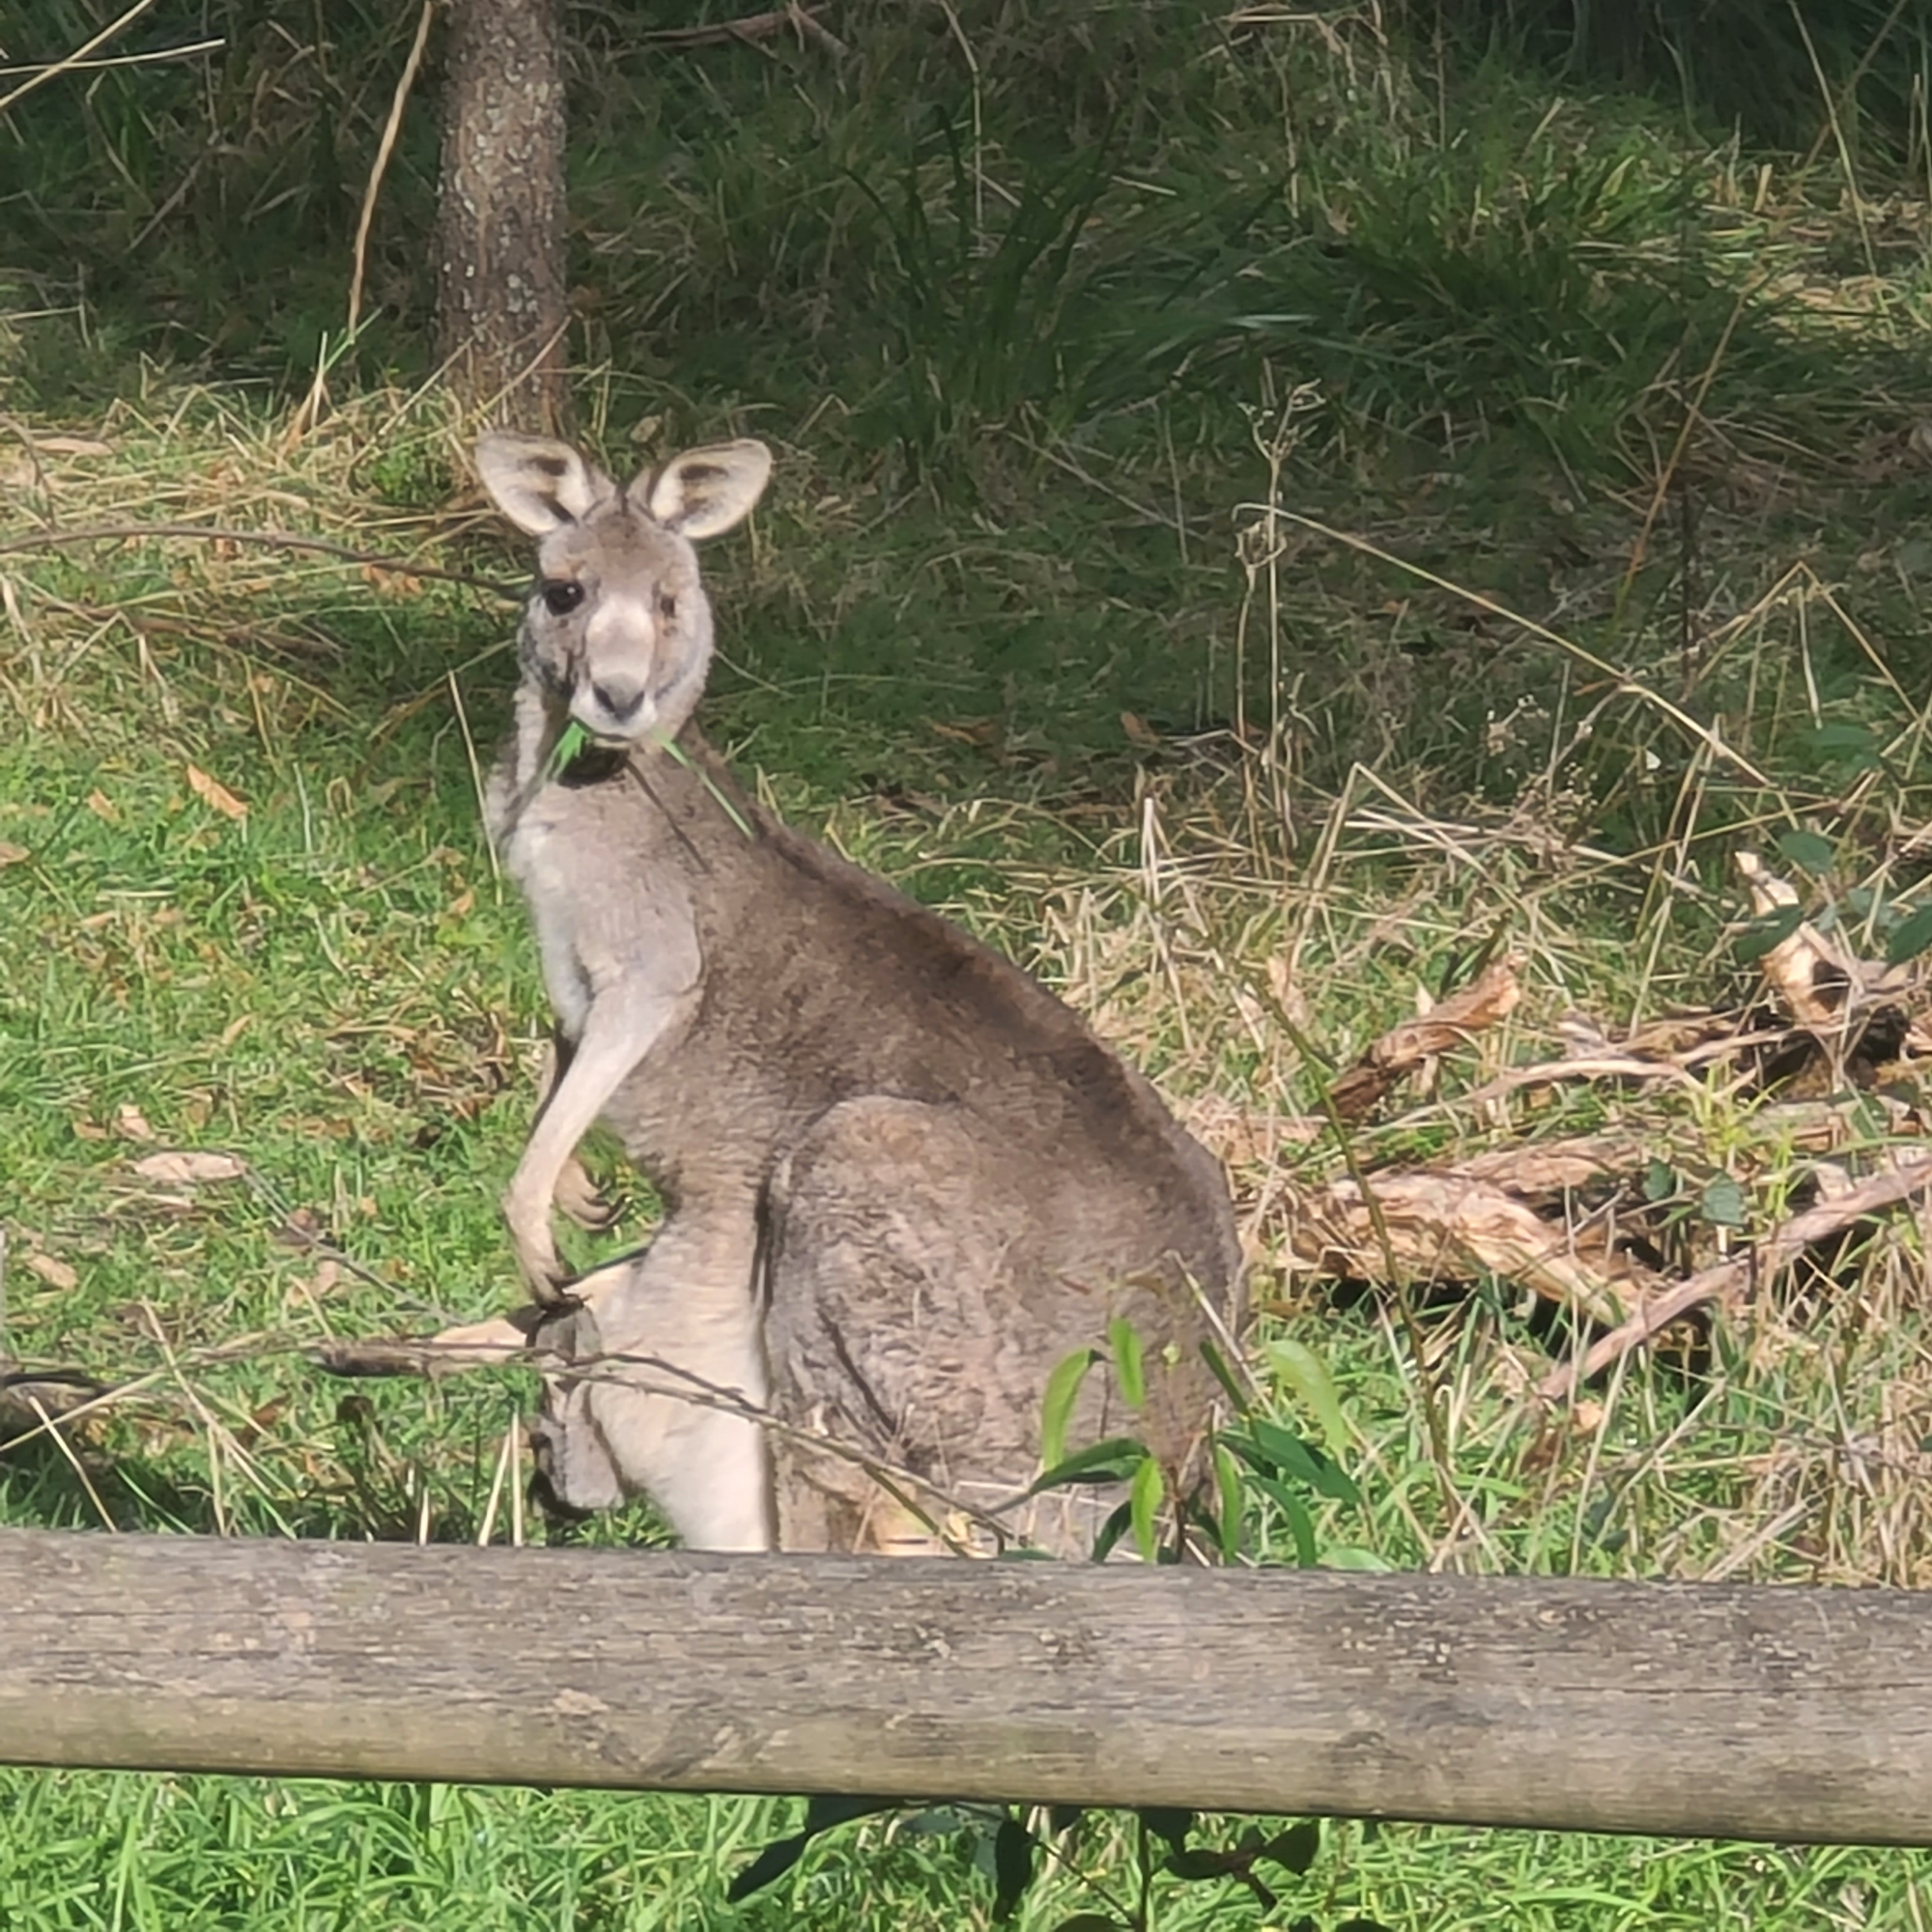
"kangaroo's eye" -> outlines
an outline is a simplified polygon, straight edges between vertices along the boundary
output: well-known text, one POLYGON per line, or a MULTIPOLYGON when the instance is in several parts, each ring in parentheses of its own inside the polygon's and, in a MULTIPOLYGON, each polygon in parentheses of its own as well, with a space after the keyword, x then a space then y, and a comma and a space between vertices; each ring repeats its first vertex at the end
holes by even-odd
POLYGON ((540 587, 540 595, 545 606, 552 614, 559 617, 567 615, 582 604, 584 593, 582 585, 577 582, 566 580, 545 582, 540 587))
POLYGON ((677 601, 674 595, 669 593, 662 593, 659 598, 659 609, 661 616, 668 622, 675 619, 677 609, 677 601))

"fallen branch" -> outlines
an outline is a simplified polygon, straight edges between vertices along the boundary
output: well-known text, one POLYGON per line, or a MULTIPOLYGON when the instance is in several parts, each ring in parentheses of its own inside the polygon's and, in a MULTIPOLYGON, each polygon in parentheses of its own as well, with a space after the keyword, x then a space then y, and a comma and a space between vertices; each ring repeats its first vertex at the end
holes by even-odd
POLYGON ((1811 1244, 1838 1234, 1867 1215, 1932 1188, 1932 1158, 1874 1176, 1836 1199, 1794 1216, 1750 1251, 1705 1269, 1659 1296, 1569 1363, 1558 1368, 1538 1384, 1537 1395, 1548 1400, 1573 1400, 1578 1386, 1692 1310, 1710 1302, 1728 1300, 1752 1280, 1769 1282, 1811 1244))
POLYGON ((1401 1270, 1403 1279, 1425 1282, 1491 1275, 1523 1284, 1537 1293, 1600 1324, 1620 1323, 1645 1295, 1652 1278, 1620 1253, 1583 1254, 1567 1236, 1501 1187, 1460 1174, 1394 1173, 1370 1177, 1373 1202, 1353 1179, 1335 1182, 1317 1197, 1293 1204, 1288 1241, 1295 1260, 1313 1272, 1344 1279, 1387 1281, 1391 1267, 1401 1270))

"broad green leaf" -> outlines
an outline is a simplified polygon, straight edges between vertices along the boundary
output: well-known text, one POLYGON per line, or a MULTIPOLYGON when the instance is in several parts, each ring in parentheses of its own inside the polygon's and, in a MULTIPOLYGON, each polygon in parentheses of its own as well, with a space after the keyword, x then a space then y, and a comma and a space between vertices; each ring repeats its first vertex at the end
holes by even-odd
POLYGON ((1159 1548, 1159 1530, 1158 1512, 1165 1495, 1165 1482, 1159 1463, 1151 1456, 1145 1456, 1134 1473, 1129 1495, 1130 1520, 1136 1547, 1144 1561, 1151 1563, 1157 1559, 1159 1548))
POLYGON ((1002 1820, 994 1838, 993 1850, 996 1894, 992 1917, 995 1925, 1007 1922, 1017 1908, 1032 1879, 1036 1842, 1031 1833, 1016 1819, 1009 1817, 1002 1820))
POLYGON ((1719 1174, 1707 1182, 1700 1200, 1700 1211, 1705 1221, 1714 1226, 1728 1228, 1743 1228, 1747 1223, 1747 1207, 1745 1194, 1739 1182, 1729 1175, 1719 1174))
POLYGON ((1217 1513, 1215 1528, 1217 1546, 1224 1561, 1233 1563, 1239 1553, 1244 1499, 1239 1464, 1224 1445, 1216 1442, 1211 1453, 1215 1479, 1217 1513))
POLYGON ((1829 872, 1835 860, 1835 849, 1832 840, 1807 828, 1795 828, 1779 834, 1775 842, 1779 853, 1794 866, 1815 876, 1829 872))
POLYGON ((1301 1401, 1315 1418, 1329 1453, 1340 1456, 1349 1444, 1350 1433, 1332 1378, 1321 1361, 1309 1348, 1296 1341, 1278 1339, 1265 1344, 1264 1355, 1273 1374, 1301 1401))
POLYGON ((1675 1192, 1677 1184, 1675 1172, 1668 1163, 1654 1156, 1647 1162, 1642 1179, 1641 1187, 1645 1201, 1654 1204, 1666 1200, 1675 1192))
POLYGON ((1732 950, 1741 963, 1754 963, 1789 937, 1804 920, 1803 906, 1782 906, 1773 913, 1749 923, 1738 933, 1732 950))
POLYGON ((1130 1504, 1123 1503, 1111 1513, 1096 1534, 1091 1557, 1092 1562, 1103 1563, 1128 1531, 1130 1526, 1130 1504))
POLYGON ((1886 952, 1889 964, 1899 964, 1916 956, 1932 945, 1932 901, 1913 911, 1889 932, 1887 938, 1886 952))
POLYGON ((1312 1868, 1321 1848, 1321 1825, 1315 1820, 1304 1820, 1277 1834, 1262 1848, 1259 1855, 1298 1876, 1303 1876, 1312 1868))
POLYGON ((1378 1552, 1357 1546, 1329 1546, 1322 1554, 1322 1568, 1345 1572, 1368 1574, 1391 1574, 1399 1567, 1378 1552))
POLYGON ((835 1795, 815 1796, 809 1801, 805 1824, 797 1833, 766 1845, 753 1861, 733 1879, 727 1890, 727 1900, 734 1903, 768 1886, 791 1868, 814 1837, 852 1820, 901 1807, 902 1799, 835 1795))
POLYGON ((1146 1403, 1146 1388, 1142 1342, 1133 1325, 1122 1318, 1116 1318, 1109 1321, 1108 1338, 1116 1374, 1122 1397, 1129 1406, 1137 1410, 1146 1403))
MULTIPOLYGON (((1287 1474, 1311 1485, 1318 1480, 1320 1469, 1315 1451, 1300 1435, 1264 1418, 1256 1417, 1249 1421, 1248 1434, 1257 1454, 1247 1459, 1267 1473, 1287 1474), (1272 1463, 1271 1472, 1265 1465, 1272 1463)), ((1240 1438, 1236 1435, 1230 1442, 1239 1452, 1240 1438)))
POLYGON ((1182 1880, 1210 1880, 1229 1877, 1234 1859, 1231 1854, 1208 1848, 1176 1851, 1166 1861, 1164 1868, 1170 1875, 1182 1880))
POLYGON ((1317 1564, 1318 1554, 1313 1520, 1303 1501, 1277 1479, 1257 1473, 1254 1479, 1255 1485, 1270 1497, 1284 1513, 1295 1548, 1297 1563, 1302 1567, 1311 1568, 1317 1564))
POLYGON ((1092 1445, 1069 1456, 1042 1472, 1030 1487, 1029 1494, 1076 1482, 1098 1483, 1124 1481, 1147 1455, 1144 1445, 1132 1437, 1115 1437, 1092 1445))
POLYGON ((545 775, 547 779, 554 781, 567 769, 590 741, 590 734, 577 719, 571 718, 566 723, 552 750, 545 775))
POLYGON ((1173 1851, 1179 1852, 1185 1848, 1185 1840, 1194 1821, 1194 1811, 1185 1808, 1162 1806, 1137 1807, 1136 1815, 1147 1830, 1164 1841, 1173 1851))
POLYGON ((1221 1351, 1211 1339, 1204 1339, 1200 1345, 1202 1356, 1227 1396, 1235 1412, 1246 1416, 1251 1406, 1251 1398, 1236 1378, 1221 1351))
POLYGON ((1088 1348, 1068 1355, 1059 1362, 1049 1376, 1042 1401, 1040 1457, 1041 1464, 1050 1470, 1065 1461, 1066 1432, 1071 1412, 1086 1375, 1097 1359, 1096 1351, 1088 1348))
POLYGON ((1238 1432, 1224 1438, 1231 1449, 1261 1473, 1276 1472, 1295 1478, 1326 1496, 1352 1503, 1360 1501, 1359 1492, 1352 1480, 1333 1460, 1297 1435, 1262 1418, 1252 1418, 1247 1426, 1251 1439, 1245 1440, 1238 1432))

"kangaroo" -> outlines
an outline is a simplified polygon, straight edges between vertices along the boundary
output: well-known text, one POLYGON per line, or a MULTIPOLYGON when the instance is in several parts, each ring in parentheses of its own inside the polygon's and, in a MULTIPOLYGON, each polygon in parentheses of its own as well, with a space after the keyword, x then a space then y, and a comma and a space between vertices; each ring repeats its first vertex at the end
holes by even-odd
MULTIPOLYGON (((1153 1090, 1037 981, 952 924, 779 821, 747 795, 694 722, 713 650, 713 619, 693 545, 737 526, 763 493, 772 459, 755 440, 694 449, 620 487, 568 444, 493 433, 476 446, 476 469, 496 506, 537 544, 537 580, 522 623, 513 732, 486 788, 487 830, 528 901, 555 1022, 554 1065, 503 1210, 549 1344, 538 1465, 556 1502, 587 1511, 643 1491, 688 1546, 711 1549, 931 1548, 932 1512, 903 1486, 996 1514, 1037 1470, 1041 1397, 1054 1367, 1125 1319, 1142 1341, 1147 1388, 1130 1415, 1115 1377, 1095 1371, 1083 1385, 1071 1440, 1137 1433, 1180 1486, 1199 1484, 1218 1391, 1202 1345, 1240 1313, 1240 1256, 1219 1165, 1173 1121, 1153 1090), (574 1150, 600 1119, 663 1198, 667 1213, 646 1250, 570 1284, 553 1240, 553 1203, 590 1212, 574 1150)), ((528 1318, 463 1331, 465 1340, 527 1338, 528 1318)), ((1086 1523, 1028 1530, 1069 1553, 1086 1523)))

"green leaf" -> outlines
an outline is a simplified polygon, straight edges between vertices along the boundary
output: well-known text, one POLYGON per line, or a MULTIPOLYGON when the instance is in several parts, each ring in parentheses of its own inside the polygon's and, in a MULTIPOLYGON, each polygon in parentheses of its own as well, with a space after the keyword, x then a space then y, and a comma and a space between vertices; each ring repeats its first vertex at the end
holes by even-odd
POLYGON ((1206 1848, 1175 1852, 1165 1862, 1165 1869, 1174 1877, 1184 1880, 1202 1880, 1225 1878, 1231 1871, 1231 1855, 1206 1848))
POLYGON ((1932 945, 1932 901, 1912 912, 1889 933, 1886 945, 1887 959, 1889 964, 1900 964, 1916 956, 1932 945))
POLYGON ((978 1822, 956 1806, 941 1805, 917 1812, 899 1821, 895 1828, 895 1836, 952 1835, 966 1830, 978 1822))
POLYGON ((1096 1484, 1125 1480, 1148 1455, 1144 1445, 1132 1437, 1108 1438, 1072 1454, 1044 1471, 1029 1488, 1028 1495, 1077 1482, 1096 1484))
POLYGON ((727 1890, 727 1900, 734 1903, 766 1887, 791 1869, 812 1840, 825 1832, 866 1816, 898 1808, 903 1802, 897 1798, 817 1796, 809 1800, 804 1826, 797 1833, 765 1846, 752 1862, 733 1879, 727 1890))
POLYGON ((1224 1438, 1231 1449, 1258 1472, 1288 1475, 1337 1500, 1357 1504, 1361 1499, 1354 1482, 1330 1458, 1292 1433, 1258 1416, 1249 1420, 1247 1437, 1236 1432, 1224 1438))
POLYGON ((1215 1529, 1217 1547, 1224 1561, 1233 1563, 1239 1554, 1244 1500, 1239 1464, 1224 1445, 1216 1441, 1212 1450, 1217 1507, 1215 1529))
POLYGON ((1254 1479, 1256 1486, 1271 1498, 1283 1512, 1295 1548, 1297 1564, 1305 1568, 1314 1567, 1319 1559, 1312 1517, 1301 1499, 1276 1479, 1257 1473, 1254 1479))
POLYGON ((1714 1226, 1728 1228, 1743 1228, 1747 1223, 1747 1206, 1745 1194, 1739 1182, 1728 1175, 1719 1174, 1707 1183, 1700 1200, 1700 1211, 1705 1221, 1714 1226))
POLYGON ((1752 964, 1792 935, 1804 919, 1803 906, 1792 905, 1777 908, 1775 912, 1747 923, 1737 935, 1732 949, 1740 963, 1752 964))
POLYGON ((1130 1526, 1130 1504, 1122 1503, 1110 1514, 1096 1534, 1090 1559, 1095 1563, 1104 1563, 1114 1548, 1127 1533, 1130 1526))
POLYGON ((1835 849, 1832 840, 1806 828, 1795 828, 1779 834, 1774 842, 1781 855, 1794 866, 1815 876, 1830 872, 1835 861, 1835 849))
POLYGON ((1116 1318, 1109 1321, 1108 1337, 1116 1374, 1122 1397, 1129 1406, 1137 1410, 1146 1404, 1146 1387, 1142 1341, 1133 1325, 1122 1318, 1116 1318))
POLYGON ((1032 1879, 1036 1842, 1032 1834, 1018 1820, 1009 1817, 1002 1820, 994 1838, 993 1851, 996 1890, 992 1918, 996 1925, 1008 1921, 1017 1908, 1032 1879))
POLYGON ((1234 1411, 1237 1414, 1245 1416, 1251 1407, 1251 1398, 1246 1390, 1240 1385, 1218 1348, 1211 1339, 1203 1339, 1200 1345, 1202 1356, 1228 1397, 1234 1411))
POLYGON ((1315 1820, 1304 1820, 1279 1833, 1262 1848, 1258 1855, 1298 1876, 1304 1876, 1312 1867, 1319 1854, 1321 1845, 1321 1825, 1315 1820))
POLYGON ((591 742, 589 732, 577 719, 571 718, 566 723, 552 750, 545 773, 546 779, 554 781, 573 763, 586 745, 591 742))
POLYGON ((1272 1373, 1311 1410, 1330 1454, 1340 1455, 1349 1444, 1350 1433, 1333 1381, 1322 1362, 1303 1343, 1279 1338, 1265 1345, 1264 1354, 1272 1373))
POLYGON ((1136 1815, 1148 1831, 1164 1841, 1176 1853, 1184 1850, 1186 1837, 1192 1827, 1195 1814, 1191 1809, 1162 1806, 1145 1806, 1136 1808, 1136 1815))
POLYGON ((1095 1350, 1087 1348, 1068 1355, 1056 1365, 1048 1378, 1041 1404, 1040 1463, 1050 1471, 1065 1460, 1065 1435, 1073 1406, 1086 1376, 1098 1358, 1095 1350))
POLYGON ((1323 1568, 1344 1572, 1366 1574, 1392 1574, 1399 1567, 1378 1552, 1359 1546, 1344 1545, 1331 1545, 1322 1553, 1321 1562, 1323 1568))
POLYGON ((705 788, 742 835, 749 838, 753 837, 753 829, 730 799, 722 791, 708 773, 698 771, 684 749, 673 739, 665 739, 662 748, 672 760, 689 770, 696 773, 705 788))
POLYGON ((1130 1520, 1136 1547, 1144 1561, 1151 1563, 1157 1559, 1159 1548, 1159 1509, 1166 1492, 1164 1477, 1159 1463, 1151 1455, 1143 1458, 1133 1476, 1129 1496, 1130 1520))
POLYGON ((1677 1179, 1674 1171, 1666 1161, 1653 1157, 1647 1162, 1641 1183, 1641 1191, 1646 1202, 1654 1205, 1669 1198, 1676 1190, 1677 1179))
MULTIPOLYGON (((1317 1480, 1320 1466, 1314 1449, 1299 1435, 1261 1417, 1254 1417, 1248 1424, 1248 1436, 1252 1451, 1246 1459, 1264 1473, 1285 1474, 1311 1485, 1317 1480)), ((1241 1437, 1231 1438, 1231 1446, 1242 1453, 1241 1437)))

